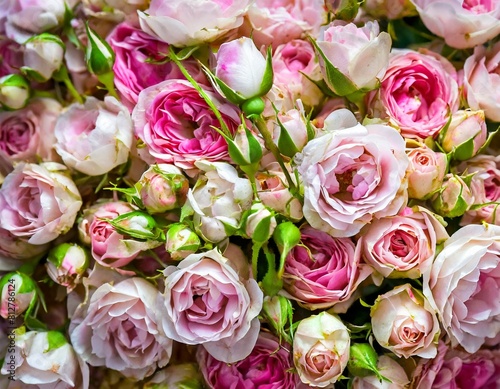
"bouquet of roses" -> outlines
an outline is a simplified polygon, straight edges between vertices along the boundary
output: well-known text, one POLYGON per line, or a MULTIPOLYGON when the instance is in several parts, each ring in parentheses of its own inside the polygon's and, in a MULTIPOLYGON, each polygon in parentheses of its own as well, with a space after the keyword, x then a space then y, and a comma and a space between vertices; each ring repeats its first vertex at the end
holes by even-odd
POLYGON ((287 389, 302 388, 500 388, 500 158, 495 138, 500 122, 500 0, 488 0, 113 0, 0 0, 0 380, 2 388, 287 389))

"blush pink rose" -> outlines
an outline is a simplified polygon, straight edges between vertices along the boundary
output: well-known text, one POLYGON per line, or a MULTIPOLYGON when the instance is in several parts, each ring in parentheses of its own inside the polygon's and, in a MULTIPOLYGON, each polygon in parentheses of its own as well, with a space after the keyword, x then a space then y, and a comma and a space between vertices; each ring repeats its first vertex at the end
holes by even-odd
MULTIPOLYGON (((132 116, 136 134, 145 143, 147 147, 138 151, 145 160, 153 158, 157 163, 172 163, 182 169, 193 169, 195 161, 201 159, 212 161, 228 160, 227 144, 224 139, 212 126, 220 128, 219 122, 204 100, 189 82, 182 80, 169 80, 145 89, 140 93, 137 105, 134 109, 132 116)), ((239 122, 239 110, 234 106, 222 100, 217 94, 207 87, 203 87, 206 93, 222 114, 223 119, 231 131, 235 132, 239 122)))
POLYGON ((355 254, 355 246, 350 238, 335 238, 324 232, 306 226, 301 229, 301 242, 291 250, 286 259, 283 277, 284 288, 293 299, 298 301, 300 305, 312 310, 328 308, 341 303, 349 304, 349 300, 361 282, 373 272, 368 265, 360 263, 360 256, 355 254))
POLYGON ((380 110, 375 116, 388 117, 393 125, 399 128, 403 137, 414 139, 419 138, 436 137, 441 129, 445 126, 451 114, 457 110, 459 105, 459 97, 456 70, 449 61, 435 53, 427 52, 418 52, 405 49, 394 49, 391 54, 389 64, 378 93, 380 108, 375 104, 371 106, 375 111, 380 110))
POLYGON ((500 287, 500 226, 484 224, 482 225, 466 225, 453 234, 444 244, 443 250, 436 257, 429 271, 423 273, 423 292, 433 309, 437 312, 439 320, 450 338, 453 347, 460 345, 469 353, 474 353, 489 339, 496 338, 500 333, 500 301, 498 297, 498 291, 500 287))
MULTIPOLYGON (((0 64, 0 77, 2 77, 11 74, 20 73, 20 67, 23 66, 23 47, 14 41, 11 40, 4 37, 0 36, 0 58, 2 58, 2 62, 0 64)), ((13 1, 17 3, 17 0, 13 1)), ((1 32, 1 25, 0 30, 1 32)))
POLYGON ((10 271, 18 269, 22 264, 29 261, 40 257, 46 253, 49 248, 49 244, 36 245, 28 243, 26 238, 21 238, 12 234, 11 232, 3 228, 0 228, 0 271, 10 271))
POLYGON ((0 228, 5 229, 15 236, 26 239, 31 244, 45 244, 55 239, 60 235, 66 233, 72 227, 82 203, 81 196, 66 167, 60 164, 47 162, 38 165, 21 163, 6 177, 0 190, 0 228))
POLYGON ((262 307, 263 295, 255 279, 250 276, 247 261, 239 249, 225 252, 228 257, 223 256, 217 249, 187 256, 177 267, 171 266, 165 270, 165 290, 156 308, 160 317, 162 329, 166 336, 184 344, 200 344, 217 360, 227 363, 233 363, 248 357, 255 346, 260 329, 258 315, 262 307))
POLYGON ((354 377, 352 384, 352 389, 406 389, 410 383, 407 374, 402 366, 388 355, 380 355, 377 364, 377 368, 382 375, 390 380, 390 382, 386 381, 382 381, 374 375, 370 375, 363 377, 354 377))
POLYGON ((353 114, 346 110, 338 110, 333 113, 344 112, 349 118, 344 121, 349 127, 336 129, 333 122, 325 123, 325 134, 308 142, 300 154, 295 157, 297 168, 302 177, 304 189, 304 206, 303 210, 305 218, 312 227, 326 232, 336 237, 347 237, 356 235, 362 227, 376 218, 395 215, 407 203, 407 181, 405 176, 408 165, 408 159, 405 153, 405 142, 398 132, 391 127, 383 125, 357 125, 353 114))
POLYGON ((446 44, 454 48, 462 49, 469 48, 480 45, 497 36, 500 32, 500 2, 495 0, 412 0, 424 24, 430 31, 444 39, 446 44))

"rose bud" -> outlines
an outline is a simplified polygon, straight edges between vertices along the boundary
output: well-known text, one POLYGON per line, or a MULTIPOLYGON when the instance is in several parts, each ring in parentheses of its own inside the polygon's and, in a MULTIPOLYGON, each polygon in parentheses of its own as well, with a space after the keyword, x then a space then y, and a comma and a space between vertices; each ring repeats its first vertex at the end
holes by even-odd
POLYGON ((63 243, 51 249, 48 255, 46 266, 49 277, 55 282, 67 288, 68 292, 72 291, 87 269, 89 265, 90 254, 89 254, 88 250, 76 244, 63 243))
POLYGON ((335 20, 339 20, 352 21, 356 16, 358 12, 360 3, 358 0, 325 0, 325 5, 330 12, 332 13, 335 20))
POLYGON ((366 0, 363 4, 363 10, 367 12, 371 16, 377 19, 385 18, 390 20, 399 19, 405 17, 413 16, 418 15, 414 5, 412 4, 411 0, 366 0))
POLYGON ((106 41, 101 38, 96 32, 89 28, 87 23, 86 27, 88 43, 85 55, 85 58, 88 70, 92 73, 99 76, 100 75, 113 74, 113 66, 115 58, 114 52, 106 41))
POLYGON ((163 213, 182 206, 185 202, 189 184, 187 178, 182 174, 181 170, 173 165, 167 164, 158 164, 150 167, 142 176, 135 186, 143 204, 145 209, 150 213, 163 213))
POLYGON ((30 85, 22 75, 16 74, 11 74, 0 78, 0 106, 5 109, 14 110, 23 108, 28 102, 31 92, 30 85))
POLYGON ((364 377, 369 375, 374 374, 381 380, 385 380, 385 377, 381 375, 380 371, 377 369, 377 365, 378 357, 377 353, 372 346, 368 343, 356 343, 351 345, 350 350, 350 356, 347 368, 352 375, 359 377, 364 377))
POLYGON ((200 248, 201 244, 200 239, 196 233, 187 226, 181 223, 176 223, 171 225, 166 233, 166 242, 165 247, 173 260, 181 260, 194 253, 200 248))
POLYGON ((308 141, 310 139, 314 138, 315 131, 308 119, 306 119, 303 104, 298 100, 298 109, 292 109, 285 113, 279 113, 277 116, 277 122, 274 127, 273 139, 281 153, 289 157, 293 157, 296 153, 301 151, 308 141))
POLYGON ((401 285, 378 297, 371 309, 371 322, 374 337, 381 346, 390 350, 399 357, 408 358, 412 356, 418 356, 424 358, 432 358, 436 356, 437 350, 437 344, 440 332, 439 322, 436 315, 423 295, 409 284, 401 285))
POLYGON ((50 79, 61 67, 63 62, 65 47, 64 43, 58 36, 48 33, 44 33, 31 38, 25 43, 24 58, 24 65, 21 69, 27 76, 38 82, 44 82, 50 79))
POLYGON ((337 381, 346 367, 349 359, 350 337, 347 327, 343 323, 338 317, 324 311, 317 315, 314 315, 300 321, 294 336, 293 345, 293 355, 294 363, 300 378, 303 383, 313 386, 325 387, 337 381))
POLYGON ((151 239, 156 240, 160 240, 160 231, 157 227, 156 220, 149 214, 139 211, 133 211, 118 216, 113 220, 105 220, 114 227, 116 231, 124 235, 128 235, 134 238, 149 240, 151 239))
POLYGON ((441 188, 432 201, 432 205, 437 213, 442 216, 451 218, 461 216, 467 211, 474 202, 474 198, 468 185, 462 177, 450 173, 446 175, 441 188))
POLYGON ((171 365, 164 369, 159 370, 153 377, 144 384, 143 389, 203 389, 203 379, 197 365, 193 363, 185 363, 179 364, 171 365))
POLYGON ((382 380, 375 375, 370 375, 363 377, 355 377, 352 382, 352 389, 404 389, 408 387, 409 381, 408 377, 404 369, 400 364, 390 357, 386 355, 381 355, 378 360, 377 368, 386 380, 382 380))
POLYGON ((439 141, 444 151, 452 154, 452 158, 461 161, 468 160, 477 154, 486 142, 488 137, 488 133, 485 121, 484 111, 480 110, 476 111, 466 110, 460 110, 453 114, 451 122, 446 130, 440 134, 439 141))
POLYGON ((0 283, 1 296, 2 298, 0 308, 0 316, 5 319, 19 316, 35 304, 37 298, 36 285, 34 281, 26 274, 19 272, 13 272, 5 275, 1 278, 0 283))
POLYGON ((237 129, 234 140, 229 137, 225 137, 228 145, 228 152, 231 158, 246 174, 254 176, 258 170, 258 166, 263 154, 261 145, 254 134, 247 128, 242 120, 242 124, 237 129))
POLYGON ((272 235, 277 225, 276 219, 274 215, 274 212, 260 202, 256 202, 251 207, 247 218, 245 222, 245 232, 248 237, 252 239, 253 242, 260 243, 266 243, 272 235))
POLYGON ((274 296, 265 296, 262 309, 261 314, 280 339, 284 339, 287 343, 291 343, 291 337, 289 333, 285 331, 286 324, 291 325, 293 320, 293 308, 290 300, 283 296, 279 295, 274 296))

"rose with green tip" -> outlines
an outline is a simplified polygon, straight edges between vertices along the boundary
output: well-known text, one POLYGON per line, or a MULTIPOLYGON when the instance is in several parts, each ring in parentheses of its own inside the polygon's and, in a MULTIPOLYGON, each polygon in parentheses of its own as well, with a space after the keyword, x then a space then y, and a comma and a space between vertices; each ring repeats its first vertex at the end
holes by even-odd
POLYGON ((30 85, 24 77, 18 74, 11 74, 0 78, 0 104, 4 109, 15 110, 23 108, 28 102, 31 92, 30 85))
POLYGON ((63 64, 65 46, 63 42, 58 36, 48 33, 44 33, 31 38, 25 43, 24 58, 24 65, 21 69, 24 74, 36 81, 40 82, 44 82, 48 80, 60 69, 63 64))
POLYGON ((461 216, 468 210, 474 202, 474 197, 468 185, 463 177, 451 173, 446 175, 441 188, 437 194, 432 198, 432 205, 437 213, 442 216, 451 218, 461 216))
POLYGON ((66 243, 62 243, 51 250, 48 255, 46 266, 47 272, 50 278, 55 282, 67 288, 68 293, 72 291, 80 281, 82 276, 88 268, 90 259, 90 255, 87 249, 76 244, 66 243))
POLYGON ((36 285, 34 281, 27 275, 21 272, 13 272, 3 276, 0 281, 0 289, 2 299, 0 305, 0 316, 9 320, 22 314, 31 306, 35 303, 37 298, 36 285))
POLYGON ((186 225, 179 223, 170 225, 166 233, 166 239, 165 248, 173 260, 181 260, 194 253, 200 248, 201 244, 200 239, 196 233, 186 225))

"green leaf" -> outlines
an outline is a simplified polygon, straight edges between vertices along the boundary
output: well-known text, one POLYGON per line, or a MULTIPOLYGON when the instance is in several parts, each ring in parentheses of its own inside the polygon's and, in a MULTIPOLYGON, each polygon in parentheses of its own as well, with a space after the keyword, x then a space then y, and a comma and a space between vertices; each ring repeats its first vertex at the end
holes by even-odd
POLYGON ((58 349, 68 343, 66 339, 63 334, 57 331, 48 331, 47 334, 48 348, 43 352, 49 352, 52 350, 58 349))
POLYGON ((273 82, 274 74, 272 64, 272 56, 271 47, 269 46, 267 50, 266 65, 266 67, 263 79, 260 88, 260 96, 267 94, 272 87, 273 86, 273 82))

